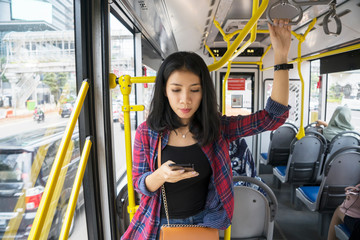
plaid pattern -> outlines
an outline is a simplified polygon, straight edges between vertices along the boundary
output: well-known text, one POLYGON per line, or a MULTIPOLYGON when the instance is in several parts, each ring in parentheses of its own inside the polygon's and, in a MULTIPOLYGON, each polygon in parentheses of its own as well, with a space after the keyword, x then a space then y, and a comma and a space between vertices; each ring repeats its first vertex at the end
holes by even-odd
MULTIPOLYGON (((202 146, 203 151, 207 157, 211 165, 213 174, 209 184, 208 194, 205 206, 206 213, 203 225, 210 227, 221 229, 225 229, 230 225, 234 208, 234 199, 233 192, 231 162, 229 156, 229 143, 241 137, 253 135, 260 133, 264 131, 276 129, 283 124, 288 116, 289 107, 285 106, 273 101, 269 98, 265 109, 247 116, 231 116, 233 117, 222 116, 221 121, 221 134, 216 142, 206 146, 202 146)), ((132 173, 135 190, 142 194, 140 205, 126 232, 124 234, 121 239, 134 239, 139 240, 152 239, 156 239, 160 221, 161 194, 160 189, 154 192, 149 192, 145 185, 145 178, 155 170, 156 159, 157 155, 157 148, 159 133, 148 128, 146 121, 137 128, 135 136, 132 173)), ((162 150, 167 144, 170 131, 164 131, 162 141, 162 150)))

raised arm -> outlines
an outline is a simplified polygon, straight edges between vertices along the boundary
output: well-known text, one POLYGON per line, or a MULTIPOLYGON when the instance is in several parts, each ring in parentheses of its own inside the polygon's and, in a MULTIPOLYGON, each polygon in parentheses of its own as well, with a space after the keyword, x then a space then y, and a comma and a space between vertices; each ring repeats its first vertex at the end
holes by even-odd
MULTIPOLYGON (((291 41, 291 25, 288 24, 289 20, 280 19, 276 19, 273 21, 274 25, 268 24, 272 46, 274 50, 274 65, 282 64, 286 64, 291 41)), ((274 81, 271 95, 271 99, 283 105, 287 106, 289 97, 289 75, 288 70, 279 70, 274 72, 274 81)))

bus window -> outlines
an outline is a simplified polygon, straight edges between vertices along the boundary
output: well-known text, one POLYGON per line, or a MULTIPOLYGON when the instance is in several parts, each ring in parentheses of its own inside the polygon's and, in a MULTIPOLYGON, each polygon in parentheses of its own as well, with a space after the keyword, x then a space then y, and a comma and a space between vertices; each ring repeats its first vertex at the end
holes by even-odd
POLYGON ((329 121, 336 108, 336 107, 345 105, 351 109, 352 117, 351 123, 355 127, 355 131, 360 131, 360 70, 351 71, 332 73, 327 74, 327 88, 326 121, 329 121))
MULTIPOLYGON (((151 101, 153 97, 153 93, 155 84, 153 83, 146 83, 148 84, 143 84, 140 86, 138 87, 142 90, 139 91, 142 91, 142 96, 144 96, 143 102, 144 102, 145 109, 144 112, 144 116, 143 121, 145 121, 147 119, 149 112, 151 101)), ((156 71, 147 66, 144 66, 143 68, 144 76, 156 76, 156 71)), ((139 125, 141 123, 140 121, 139 125)))
POLYGON ((312 123, 322 118, 321 113, 321 101, 322 77, 320 74, 320 60, 315 60, 311 62, 311 70, 310 87, 310 91, 309 112, 309 123, 312 123))
MULTIPOLYGON (((297 126, 301 125, 300 124, 300 117, 301 103, 301 84, 300 80, 298 80, 290 79, 289 86, 289 104, 291 107, 287 121, 294 124, 297 126)), ((264 96, 265 94, 264 103, 264 107, 266 104, 266 100, 270 97, 272 88, 273 80, 271 79, 266 79, 264 82, 264 96)))
MULTIPOLYGON (((0 222, 0 238, 27 238, 31 227, 46 183, 66 125, 73 110, 73 104, 77 98, 75 57, 74 0, 59 1, 14 0, 0 2, 1 15, 0 20, 0 62, 0 148, 2 165, 8 162, 6 169, 13 165, 15 170, 17 182, 19 177, 23 184, 12 184, 12 178, 7 187, 7 191, 11 190, 11 195, 5 197, 12 202, 0 211, 2 218, 0 222), (19 225, 9 223, 16 219, 11 216, 16 216, 19 225)), ((63 190, 59 194, 59 201, 55 200, 47 212, 53 218, 46 220, 49 225, 45 226, 42 232, 42 239, 52 238, 58 239, 62 221, 69 198, 78 163, 68 158, 69 164, 63 186, 63 190)), ((87 238, 86 221, 82 220, 77 226, 76 222, 71 229, 72 239, 81 238, 87 238)), ((78 144, 73 153, 79 158, 79 148, 78 144)), ((75 141, 78 142, 78 135, 73 135, 75 141)), ((84 199, 81 191, 78 199, 84 199)), ((83 202, 76 207, 79 211, 83 202)), ((74 132, 78 132, 76 125, 74 132)), ((5 196, 1 196, 2 203, 5 196)), ((80 218, 75 218, 77 223, 80 218)))
MULTIPOLYGON (((110 14, 110 25, 111 39, 110 43, 111 61, 111 66, 110 71, 118 76, 127 75, 134 76, 135 71, 134 64, 134 36, 114 15, 110 14)), ((124 115, 122 111, 123 101, 123 96, 121 93, 119 86, 111 90, 112 102, 112 109, 114 146, 116 146, 115 156, 116 172, 116 181, 118 181, 126 169, 125 137, 124 134, 124 115)), ((136 126, 136 112, 130 112, 131 127, 134 130, 136 126)), ((135 106, 135 84, 133 84, 130 96, 130 104, 135 106)), ((134 136, 135 131, 131 132, 134 136)), ((134 138, 132 135, 132 141, 134 138)))

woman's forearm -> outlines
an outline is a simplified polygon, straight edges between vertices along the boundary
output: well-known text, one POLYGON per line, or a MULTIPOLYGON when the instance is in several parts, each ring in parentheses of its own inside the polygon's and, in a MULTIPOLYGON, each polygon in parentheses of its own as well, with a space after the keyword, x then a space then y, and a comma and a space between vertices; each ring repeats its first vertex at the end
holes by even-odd
MULTIPOLYGON (((288 106, 289 92, 289 70, 279 70, 274 72, 274 79, 272 91, 271 95, 271 99, 283 105, 288 106)), ((275 53, 274 61, 274 65, 281 64, 286 64, 287 62, 287 53, 275 53)))
POLYGON ((149 175, 145 178, 145 184, 149 192, 154 192, 160 188, 165 182, 165 181, 161 175, 160 175, 158 170, 156 170, 156 171, 149 175))

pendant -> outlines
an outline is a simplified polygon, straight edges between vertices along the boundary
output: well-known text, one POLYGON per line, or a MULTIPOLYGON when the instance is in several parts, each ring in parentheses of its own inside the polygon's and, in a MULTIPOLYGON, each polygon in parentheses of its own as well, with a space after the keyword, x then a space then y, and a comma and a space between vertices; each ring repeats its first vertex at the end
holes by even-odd
POLYGON ((184 134, 183 133, 182 138, 186 138, 186 135, 184 134))

